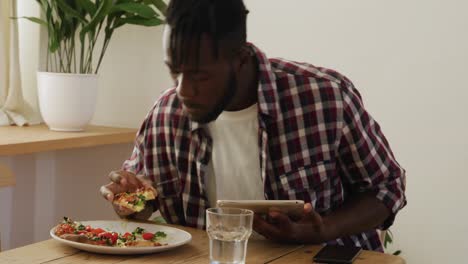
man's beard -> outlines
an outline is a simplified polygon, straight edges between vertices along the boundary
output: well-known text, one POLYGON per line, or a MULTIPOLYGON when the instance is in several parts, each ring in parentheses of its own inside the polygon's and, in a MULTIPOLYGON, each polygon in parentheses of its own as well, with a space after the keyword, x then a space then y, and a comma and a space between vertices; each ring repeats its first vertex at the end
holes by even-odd
POLYGON ((234 72, 231 68, 229 75, 229 78, 227 84, 226 89, 223 96, 220 101, 216 104, 213 110, 209 113, 197 120, 193 120, 199 123, 204 124, 208 123, 217 119, 218 117, 224 110, 229 104, 232 100, 236 92, 237 88, 237 80, 234 72))

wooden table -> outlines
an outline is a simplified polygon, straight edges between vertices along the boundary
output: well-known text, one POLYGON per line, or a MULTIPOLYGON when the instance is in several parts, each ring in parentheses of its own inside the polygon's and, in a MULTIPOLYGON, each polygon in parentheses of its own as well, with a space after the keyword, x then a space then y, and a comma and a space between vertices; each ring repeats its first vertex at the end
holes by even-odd
MULTIPOLYGON (((103 255, 85 252, 64 245, 54 240, 48 240, 0 253, 0 263, 17 264, 22 263, 35 264, 40 263, 55 264, 76 263, 99 264, 112 264, 117 263, 121 264, 158 263, 165 263, 180 264, 184 263, 205 264, 209 262, 209 253, 208 238, 205 231, 191 228, 176 226, 176 227, 187 231, 192 234, 193 239, 190 243, 179 248, 164 252, 148 255, 133 255, 127 256, 107 255, 103 255)), ((288 245, 275 243, 258 238, 251 238, 248 243, 247 259, 246 263, 266 263, 279 264, 283 263, 290 264, 294 263, 301 264, 301 263, 308 264, 312 263, 312 258, 320 248, 319 246, 297 245, 288 245)), ((363 251, 355 262, 357 264, 403 264, 406 262, 402 258, 395 256, 369 251, 363 251)))

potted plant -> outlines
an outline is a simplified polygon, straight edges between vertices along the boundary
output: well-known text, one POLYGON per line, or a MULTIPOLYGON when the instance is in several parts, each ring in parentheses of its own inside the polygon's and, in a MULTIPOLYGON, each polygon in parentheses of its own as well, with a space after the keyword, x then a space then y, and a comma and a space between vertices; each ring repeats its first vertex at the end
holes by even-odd
MULTIPOLYGON (((387 251, 389 246, 389 245, 393 243, 393 233, 392 233, 389 228, 388 230, 384 231, 383 236, 383 243, 385 251, 387 251)), ((394 255, 399 255, 403 252, 401 250, 397 250, 392 253, 394 255)))
POLYGON ((48 34, 48 41, 46 71, 38 71, 37 76, 39 104, 41 114, 45 122, 51 130, 64 131, 81 131, 90 122, 95 110, 98 81, 98 72, 112 36, 116 29, 127 24, 131 24, 151 27, 163 24, 166 7, 164 0, 36 0, 42 10, 42 18, 32 17, 22 17, 31 21, 45 26, 48 34))

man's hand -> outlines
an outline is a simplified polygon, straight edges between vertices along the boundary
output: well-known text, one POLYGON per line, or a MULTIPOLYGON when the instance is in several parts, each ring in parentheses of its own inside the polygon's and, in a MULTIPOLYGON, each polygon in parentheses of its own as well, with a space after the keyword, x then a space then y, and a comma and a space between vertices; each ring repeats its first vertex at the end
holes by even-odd
POLYGON ((292 219, 287 215, 279 211, 272 208, 269 213, 266 220, 259 215, 255 214, 253 226, 254 230, 268 239, 280 242, 301 243, 308 243, 317 244, 325 242, 331 239, 331 227, 325 225, 323 219, 312 207, 311 203, 306 203, 304 206, 304 211, 302 216, 298 219, 292 219))
MULTIPOLYGON (((112 203, 115 211, 119 217, 126 217, 136 212, 124 207, 117 205, 113 203, 114 197, 116 194, 126 192, 134 192, 140 188, 147 188, 153 190, 156 194, 157 192, 152 186, 152 182, 143 175, 136 175, 130 172, 124 171, 114 171, 109 174, 110 181, 111 181, 108 185, 101 186, 100 191, 101 195, 107 200, 112 203)), ((148 214, 146 208, 141 212, 145 212, 145 215, 148 214)))

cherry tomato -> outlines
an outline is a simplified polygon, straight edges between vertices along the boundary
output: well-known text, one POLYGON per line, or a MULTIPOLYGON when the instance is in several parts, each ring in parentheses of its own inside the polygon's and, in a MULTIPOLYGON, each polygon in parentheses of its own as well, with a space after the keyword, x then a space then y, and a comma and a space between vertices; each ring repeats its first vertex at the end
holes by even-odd
POLYGON ((62 224, 57 227, 56 232, 58 235, 69 234, 73 234, 75 231, 75 229, 69 224, 62 224))
POLYGON ((143 239, 148 240, 152 240, 154 238, 154 234, 150 233, 146 233, 142 234, 143 239))
POLYGON ((127 232, 123 235, 122 236, 123 238, 127 240, 131 238, 132 236, 132 234, 128 232, 127 232))
POLYGON ((112 245, 115 245, 118 239, 118 233, 114 232, 111 234, 111 237, 112 245))
POLYGON ((115 245, 117 241, 118 237, 118 233, 112 232, 102 232, 104 233, 100 233, 99 236, 101 239, 105 239, 109 245, 115 245))
POLYGON ((92 230, 91 226, 87 225, 85 228, 85 231, 89 232, 93 231, 92 230))
POLYGON ((99 235, 100 238, 104 238, 108 239, 112 238, 112 233, 108 232, 101 232, 99 235))
POLYGON ((96 235, 98 235, 105 232, 106 231, 100 228, 95 228, 97 229, 92 229, 91 232, 96 235))

